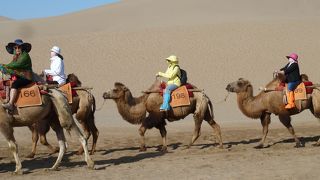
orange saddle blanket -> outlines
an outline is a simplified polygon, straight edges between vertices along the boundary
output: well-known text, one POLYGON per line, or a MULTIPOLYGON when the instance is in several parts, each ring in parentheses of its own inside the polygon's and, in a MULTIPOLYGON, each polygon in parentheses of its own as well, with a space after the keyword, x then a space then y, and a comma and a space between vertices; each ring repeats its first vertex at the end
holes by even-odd
MULTIPOLYGON (((186 106, 190 105, 190 97, 193 97, 193 92, 187 90, 189 89, 193 89, 193 86, 190 84, 186 84, 176 89, 171 93, 171 97, 170 106, 174 108, 175 107, 186 106)), ((164 83, 162 84, 161 85, 161 93, 160 93, 162 96, 165 90, 166 84, 164 83)))
POLYGON ((16 102, 16 106, 19 107, 24 107, 37 106, 42 105, 42 100, 39 88, 37 84, 35 83, 31 83, 33 84, 27 85, 26 87, 18 89, 18 97, 16 102))
POLYGON ((64 85, 59 88, 59 90, 61 90, 65 95, 67 99, 69 104, 73 103, 72 102, 72 96, 73 98, 72 94, 73 96, 71 85, 72 84, 68 83, 64 85))

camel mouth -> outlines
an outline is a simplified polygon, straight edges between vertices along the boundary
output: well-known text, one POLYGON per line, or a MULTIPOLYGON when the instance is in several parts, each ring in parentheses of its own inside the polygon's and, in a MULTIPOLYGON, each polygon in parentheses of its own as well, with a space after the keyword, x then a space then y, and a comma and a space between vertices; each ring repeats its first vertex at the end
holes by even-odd
POLYGON ((234 92, 234 87, 233 89, 229 83, 226 88, 227 91, 230 92, 234 92))
POLYGON ((108 92, 104 92, 103 94, 103 98, 106 99, 112 99, 110 93, 108 92))

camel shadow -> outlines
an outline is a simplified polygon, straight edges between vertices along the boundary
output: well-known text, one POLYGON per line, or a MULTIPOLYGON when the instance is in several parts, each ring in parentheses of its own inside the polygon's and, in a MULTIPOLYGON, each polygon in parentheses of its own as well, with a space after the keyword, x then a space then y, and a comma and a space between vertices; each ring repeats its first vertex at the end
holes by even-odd
MULTIPOLYGON (((304 147, 306 143, 312 142, 316 143, 319 140, 320 136, 313 136, 305 137, 301 136, 300 138, 299 136, 299 139, 301 142, 303 146, 304 147)), ((295 140, 292 138, 288 138, 290 139, 286 139, 273 143, 272 146, 278 144, 293 143, 295 143, 295 140)))
MULTIPOLYGON (((33 172, 31 171, 42 169, 47 169, 52 167, 55 162, 57 158, 56 156, 47 155, 47 154, 44 155, 38 154, 38 157, 31 159, 27 159, 23 158, 21 164, 22 162, 23 172, 25 174, 29 174, 33 172)), ((11 162, 7 163, 1 163, 0 166, 0 173, 4 173, 13 172, 15 169, 15 162, 11 162)), ((69 167, 70 162, 69 158, 75 154, 75 152, 67 152, 64 156, 61 163, 61 167, 69 167)), ((75 166, 78 165, 86 165, 86 163, 84 162, 76 162, 72 164, 75 166)))
MULTIPOLYGON (((97 150, 97 152, 102 152, 102 155, 106 155, 114 152, 118 152, 132 150, 137 151, 141 148, 137 147, 126 147, 122 148, 116 148, 105 150, 97 150)), ((172 143, 174 144, 170 144, 167 146, 174 150, 178 148, 183 144, 181 143, 172 143)), ((152 148, 156 148, 158 152, 159 151, 160 151, 162 146, 160 145, 156 146, 147 146, 148 149, 152 148)))
MULTIPOLYGON (((237 141, 234 141, 223 143, 224 146, 230 147, 239 145, 243 144, 244 145, 248 144, 252 144, 260 142, 261 138, 257 138, 253 139, 237 141)), ((301 141, 303 147, 306 143, 313 142, 317 142, 320 137, 320 136, 311 136, 309 137, 299 137, 300 142, 301 141)), ((269 144, 262 148, 268 148, 278 144, 280 144, 295 143, 295 140, 293 138, 290 138, 286 139, 272 143, 269 144)))
POLYGON ((165 155, 167 153, 163 152, 159 152, 157 151, 155 152, 139 153, 139 154, 131 156, 124 156, 117 158, 112 159, 102 160, 95 161, 95 164, 101 167, 96 167, 96 170, 102 170, 109 166, 114 165, 118 165, 130 163, 138 162, 145 159, 154 158, 165 155))

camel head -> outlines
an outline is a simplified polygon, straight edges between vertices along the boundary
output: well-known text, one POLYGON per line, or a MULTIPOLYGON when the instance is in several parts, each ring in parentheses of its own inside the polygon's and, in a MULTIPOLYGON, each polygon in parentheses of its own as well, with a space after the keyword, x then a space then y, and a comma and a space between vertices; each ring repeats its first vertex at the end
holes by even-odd
POLYGON ((230 83, 227 85, 226 90, 229 92, 239 93, 242 92, 247 91, 247 88, 252 86, 250 82, 249 81, 242 78, 239 78, 237 81, 230 83))
POLYGON ((126 91, 130 90, 124 85, 121 83, 117 82, 114 84, 114 88, 108 91, 103 93, 103 98, 106 99, 119 99, 125 96, 126 91))
POLYGON ((82 83, 81 82, 79 79, 75 74, 71 73, 72 74, 68 74, 66 81, 66 83, 72 82, 76 83, 76 85, 80 87, 82 83))

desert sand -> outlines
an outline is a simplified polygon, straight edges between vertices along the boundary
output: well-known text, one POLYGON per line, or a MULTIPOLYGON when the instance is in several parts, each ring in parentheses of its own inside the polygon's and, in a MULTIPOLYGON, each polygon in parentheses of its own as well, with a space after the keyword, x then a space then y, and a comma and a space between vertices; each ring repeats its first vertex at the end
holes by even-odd
MULTIPOLYGON (((180 59, 180 64, 188 73, 189 81, 204 90, 213 102, 216 120, 221 126, 225 149, 218 149, 208 125, 204 123, 201 137, 191 149, 184 149, 191 138, 193 127, 192 115, 178 122, 168 123, 169 154, 158 153, 157 148, 161 141, 158 131, 154 129, 147 132, 148 152, 138 152, 139 143, 138 126, 131 125, 124 121, 118 113, 114 102, 108 100, 100 111, 96 111, 96 121, 100 134, 97 147, 98 152, 92 156, 96 163, 96 170, 91 171, 86 169, 83 157, 74 154, 79 144, 74 136, 68 138, 70 147, 59 172, 46 172, 42 169, 50 167, 57 155, 48 155, 45 148, 39 144, 39 154, 32 160, 24 158, 29 152, 31 144, 31 135, 26 127, 16 128, 15 133, 26 174, 22 176, 11 176, 10 171, 14 170, 13 158, 3 138, 0 139, 0 178, 20 179, 24 178, 41 179, 55 179, 59 178, 78 179, 94 178, 99 179, 217 179, 316 179, 320 174, 316 169, 320 158, 317 152, 319 148, 311 146, 319 137, 320 126, 317 119, 307 111, 293 117, 293 125, 298 136, 303 137, 307 147, 295 149, 293 140, 287 130, 279 122, 278 118, 273 115, 268 140, 270 147, 260 150, 254 148, 261 136, 261 126, 259 120, 253 120, 244 116, 237 107, 235 94, 230 94, 226 102, 222 101, 227 93, 225 88, 228 83, 236 80, 240 77, 250 80, 257 95, 259 88, 271 80, 273 71, 279 69, 287 63, 285 56, 292 52, 299 53, 300 71, 307 74, 314 83, 320 83, 318 55, 320 44, 320 2, 315 0, 306 1, 292 0, 274 0, 264 1, 246 0, 242 1, 232 0, 177 0, 171 1, 139 0, 131 1, 125 0, 120 2, 61 16, 20 21, 0 17, 0 47, 18 38, 33 44, 31 54, 34 72, 39 72, 49 66, 49 50, 54 45, 60 46, 65 60, 66 73, 76 73, 84 85, 94 87, 92 93, 96 96, 98 109, 103 104, 102 93, 113 87, 114 82, 122 82, 130 88, 134 96, 140 96, 142 91, 148 88, 155 79, 155 74, 166 69, 165 57, 175 53, 180 59)), ((2 63, 7 63, 12 59, 4 48, 0 48, 0 58, 2 63)), ((52 144, 57 144, 54 135, 51 131, 48 136, 52 144)))

